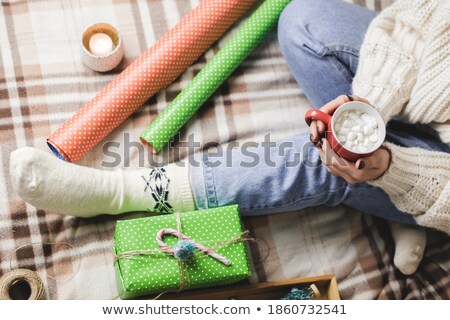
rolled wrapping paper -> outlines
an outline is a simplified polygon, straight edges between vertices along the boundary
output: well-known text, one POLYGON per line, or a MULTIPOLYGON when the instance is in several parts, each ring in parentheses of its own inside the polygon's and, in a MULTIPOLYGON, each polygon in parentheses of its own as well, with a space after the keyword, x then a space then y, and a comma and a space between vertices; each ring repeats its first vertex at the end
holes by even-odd
POLYGON ((141 136, 141 140, 149 144, 153 151, 159 152, 172 138, 205 102, 220 86, 242 62, 257 46, 261 41, 272 29, 276 24, 282 11, 291 0, 266 0, 248 19, 217 54, 213 57, 181 93, 163 110, 149 127, 145 131, 141 136))
POLYGON ((256 0, 203 0, 201 3, 121 73, 54 133, 47 140, 49 146, 58 157, 67 161, 76 162, 81 158, 152 96, 171 83, 224 33, 256 0))

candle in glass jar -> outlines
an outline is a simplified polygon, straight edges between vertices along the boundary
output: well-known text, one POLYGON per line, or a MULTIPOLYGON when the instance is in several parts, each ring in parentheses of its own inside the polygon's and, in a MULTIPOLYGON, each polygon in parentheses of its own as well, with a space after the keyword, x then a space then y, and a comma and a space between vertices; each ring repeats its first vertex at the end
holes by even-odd
POLYGON ((93 35, 92 35, 89 41, 89 50, 93 55, 100 56, 105 56, 111 52, 113 51, 113 43, 111 37, 104 33, 97 33, 93 35))

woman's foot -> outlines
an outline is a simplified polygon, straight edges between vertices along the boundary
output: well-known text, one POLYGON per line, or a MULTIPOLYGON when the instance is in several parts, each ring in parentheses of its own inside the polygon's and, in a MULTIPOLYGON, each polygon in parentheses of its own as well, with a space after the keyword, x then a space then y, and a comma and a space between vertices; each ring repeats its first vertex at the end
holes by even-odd
POLYGON ((395 242, 395 249, 394 264, 404 275, 411 275, 416 271, 423 257, 427 241, 426 230, 422 227, 398 223, 389 221, 389 223, 392 235, 395 242))
POLYGON ((111 171, 101 170, 80 166, 62 161, 49 153, 30 147, 25 147, 12 151, 10 159, 10 173, 14 189, 22 199, 38 208, 81 217, 90 217, 102 214, 116 214, 135 211, 148 211, 165 213, 177 211, 190 211, 195 209, 193 197, 188 177, 188 168, 171 164, 162 168, 147 168, 127 171, 122 169, 111 171))

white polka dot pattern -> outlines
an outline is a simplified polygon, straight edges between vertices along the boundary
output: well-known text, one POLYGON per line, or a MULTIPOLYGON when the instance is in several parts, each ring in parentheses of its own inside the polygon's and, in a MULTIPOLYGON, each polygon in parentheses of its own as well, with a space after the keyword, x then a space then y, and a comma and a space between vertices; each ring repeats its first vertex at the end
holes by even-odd
POLYGON ((47 140, 50 147, 58 156, 74 163, 80 159, 114 129, 118 126, 153 95, 171 83, 224 33, 256 0, 204 0, 134 62, 121 73, 54 133, 47 140))
MULTIPOLYGON (((242 229, 237 205, 224 207, 197 211, 181 214, 182 233, 207 247, 211 248, 231 261, 231 265, 227 266, 211 257, 207 256, 200 252, 195 254, 196 260, 187 263, 185 268, 189 274, 190 288, 196 288, 233 283, 249 277, 251 273, 248 261, 245 243, 237 242, 221 246, 217 245, 239 236, 242 229)), ((178 260, 171 255, 163 252, 159 254, 152 254, 151 259, 139 260, 119 259, 115 265, 116 269, 118 290, 119 296, 123 299, 129 299, 145 295, 149 295, 179 288, 180 282, 178 260)), ((158 232, 164 228, 177 229, 177 220, 175 214, 164 215, 120 221, 117 222, 114 238, 114 253, 119 254, 127 251, 142 250, 160 250, 155 237, 158 232)), ((174 236, 166 236, 163 241, 168 245, 172 246, 179 240, 174 236)))
POLYGON ((291 0, 266 0, 250 17, 225 45, 205 66, 182 92, 169 104, 146 130, 141 136, 141 140, 146 141, 158 152, 162 149, 203 104, 220 86, 256 47, 276 24, 282 11, 291 0))

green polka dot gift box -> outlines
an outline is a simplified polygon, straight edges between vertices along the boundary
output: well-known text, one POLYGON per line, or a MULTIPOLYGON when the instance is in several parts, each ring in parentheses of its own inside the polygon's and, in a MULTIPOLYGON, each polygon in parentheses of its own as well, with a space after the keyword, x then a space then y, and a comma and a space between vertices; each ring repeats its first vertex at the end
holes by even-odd
POLYGON ((121 299, 131 299, 142 296, 206 287, 229 284, 248 278, 251 274, 245 241, 249 240, 247 233, 242 230, 238 206, 233 205, 224 207, 181 213, 163 215, 118 221, 115 228, 113 252, 115 256, 115 268, 119 295, 121 299))

